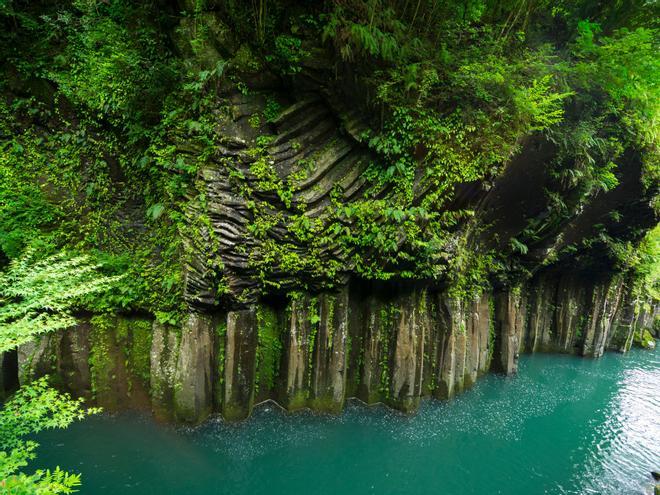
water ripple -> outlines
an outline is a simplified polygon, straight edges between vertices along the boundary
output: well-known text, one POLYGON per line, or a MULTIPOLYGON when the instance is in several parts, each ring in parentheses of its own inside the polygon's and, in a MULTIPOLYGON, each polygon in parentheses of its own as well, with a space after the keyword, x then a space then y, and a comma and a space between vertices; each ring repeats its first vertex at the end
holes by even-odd
POLYGON ((399 495, 437 494, 446 495, 488 494, 523 495, 641 495, 651 488, 650 470, 660 468, 660 351, 635 351, 626 356, 609 354, 598 360, 546 355, 523 356, 517 377, 486 376, 473 388, 449 402, 425 401, 416 415, 407 416, 385 408, 349 403, 341 416, 323 416, 305 412, 288 416, 272 404, 261 405, 250 419, 235 426, 216 418, 197 428, 168 428, 131 415, 97 417, 61 432, 48 432, 41 436, 40 463, 82 470, 86 493, 141 495, 218 494, 357 495, 373 493, 399 495), (118 490, 116 480, 124 480, 118 490))

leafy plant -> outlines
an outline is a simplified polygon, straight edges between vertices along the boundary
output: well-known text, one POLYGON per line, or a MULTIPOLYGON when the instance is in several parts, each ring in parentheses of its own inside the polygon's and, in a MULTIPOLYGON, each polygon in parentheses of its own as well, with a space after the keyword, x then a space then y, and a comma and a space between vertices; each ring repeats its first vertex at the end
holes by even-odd
POLYGON ((122 276, 105 276, 100 271, 101 266, 93 262, 88 255, 73 256, 67 253, 60 253, 40 260, 37 252, 29 250, 22 257, 11 262, 7 270, 0 274, 0 352, 8 351, 30 340, 36 335, 74 326, 76 321, 71 312, 73 308, 81 305, 85 298, 108 290, 121 280, 122 276))
POLYGON ((35 458, 38 444, 32 440, 25 440, 26 437, 44 430, 58 428, 65 428, 75 421, 81 420, 89 415, 99 413, 99 408, 83 409, 83 399, 73 399, 67 394, 61 394, 48 385, 48 377, 43 377, 27 385, 23 386, 4 405, 0 412, 0 483, 0 492, 10 494, 30 494, 49 495, 74 493, 81 483, 80 475, 67 473, 58 467, 53 470, 38 470, 30 475, 19 471, 35 458))

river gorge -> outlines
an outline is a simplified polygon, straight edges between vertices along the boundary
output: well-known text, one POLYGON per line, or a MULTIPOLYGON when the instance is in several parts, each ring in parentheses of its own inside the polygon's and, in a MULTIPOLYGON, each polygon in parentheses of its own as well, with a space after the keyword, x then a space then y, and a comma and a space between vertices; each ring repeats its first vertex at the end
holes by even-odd
POLYGON ((121 0, 0 0, 0 495, 115 494, 455 494, 660 495, 659 367, 660 307, 660 3, 648 0, 121 0))

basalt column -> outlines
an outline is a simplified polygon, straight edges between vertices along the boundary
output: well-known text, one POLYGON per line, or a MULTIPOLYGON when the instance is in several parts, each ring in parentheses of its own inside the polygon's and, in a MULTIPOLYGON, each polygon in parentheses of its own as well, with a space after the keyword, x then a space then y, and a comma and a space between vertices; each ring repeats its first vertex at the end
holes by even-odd
POLYGON ((223 416, 229 420, 237 420, 247 418, 252 410, 254 398, 257 341, 258 343, 256 309, 253 307, 248 309, 236 311, 230 311, 227 316, 224 370, 224 399, 222 409, 223 416))
POLYGON ((151 370, 150 377, 151 399, 152 411, 157 418, 165 420, 173 419, 173 410, 176 373, 181 339, 181 329, 176 327, 154 321, 152 328, 153 334, 150 355, 150 364, 151 370))
POLYGON ((623 292, 623 280, 619 277, 614 277, 610 280, 598 283, 594 288, 591 303, 591 310, 587 325, 587 329, 582 350, 582 354, 586 356, 601 357, 607 344, 611 339, 610 331, 614 322, 623 292))
POLYGON ((256 374, 254 384, 254 402, 260 402, 278 397, 278 393, 281 388, 282 348, 284 336, 284 328, 285 312, 280 304, 276 306, 260 302, 256 307, 256 321, 257 347, 255 356, 256 360, 256 374))
POLYGON ((629 293, 624 293, 620 303, 610 331, 610 336, 607 348, 621 352, 627 352, 631 347, 633 340, 635 328, 635 324, 640 313, 636 312, 636 307, 635 300, 631 297, 629 293))
POLYGON ((496 294, 494 299, 495 305, 495 322, 496 342, 493 366, 495 370, 508 374, 517 373, 518 360, 524 335, 525 313, 525 304, 519 290, 507 290, 496 294))
POLYGON ((280 402, 289 410, 296 410, 307 406, 311 374, 312 352, 318 328, 319 317, 316 311, 317 299, 305 295, 292 298, 287 311, 287 325, 284 342, 285 355, 284 392, 280 402))
POLYGON ((347 367, 348 324, 348 300, 349 296, 348 287, 344 287, 338 294, 320 294, 318 301, 318 325, 313 352, 313 358, 312 381, 310 407, 315 410, 329 412, 338 412, 342 410, 346 394, 347 367))
POLYGON ((529 309, 525 349, 530 352, 551 352, 557 350, 553 338, 553 334, 555 327, 554 315, 557 290, 557 279, 555 275, 551 273, 542 273, 533 278, 529 285, 529 309))
POLYGON ((493 343, 490 334, 491 325, 490 304, 490 294, 484 293, 483 295, 469 304, 465 315, 466 321, 466 331, 468 338, 467 344, 468 348, 467 353, 465 381, 468 386, 474 384, 479 376, 489 370, 493 343))
POLYGON ((370 404, 381 402, 406 412, 415 410, 424 396, 448 399, 474 383, 480 375, 492 369, 509 374, 516 372, 519 351, 537 348, 599 356, 608 348, 627 350, 635 332, 653 325, 653 308, 630 298, 622 279, 591 280, 580 273, 554 273, 537 275, 528 289, 509 289, 463 301, 427 287, 350 286, 335 292, 297 293, 286 301, 280 296, 256 302, 252 306, 223 313, 191 312, 179 328, 136 316, 82 318, 74 328, 41 336, 18 350, 21 384, 47 374, 56 376, 58 386, 77 395, 85 396, 110 410, 151 407, 157 418, 197 424, 216 411, 229 421, 248 418, 256 402, 273 399, 291 412, 303 408, 335 413, 341 411, 347 397, 357 397, 370 404))
POLYGON ((578 276, 572 273, 565 273, 559 279, 556 295, 553 339, 555 351, 570 353, 574 352, 579 341, 584 338, 586 323, 586 315, 589 310, 588 296, 591 292, 590 284, 578 276))
POLYGON ((423 388, 425 364, 425 352, 429 342, 430 325, 427 315, 427 295, 426 290, 416 290, 400 298, 400 303, 394 323, 394 329, 396 334, 393 352, 390 393, 389 402, 400 410, 411 411, 417 408, 424 392, 423 388))
POLYGON ((390 352, 394 333, 392 329, 392 323, 399 311, 389 298, 385 300, 372 294, 367 300, 363 319, 360 326, 363 334, 362 353, 362 363, 360 379, 358 390, 358 397, 366 403, 371 404, 387 400, 389 396, 390 376, 390 352))
POLYGON ((36 340, 20 346, 17 354, 19 383, 23 385, 46 374, 59 377, 60 385, 63 389, 87 398, 92 396, 92 385, 90 363, 90 345, 89 338, 91 327, 89 321, 85 320, 67 331, 53 333, 41 336, 36 340))
POLYGON ((174 415, 177 420, 189 423, 197 423, 205 419, 212 413, 212 378, 214 321, 213 317, 207 314, 193 312, 188 317, 181 330, 181 338, 175 374, 174 398, 174 415))
POLYGON ((433 394, 438 398, 445 399, 453 397, 455 390, 457 360, 457 336, 460 332, 460 327, 462 319, 460 301, 441 294, 436 296, 437 304, 437 311, 434 316, 434 322, 437 346, 436 351, 436 386, 433 394))
POLYGON ((150 373, 150 350, 152 346, 152 321, 144 318, 100 315, 90 318, 81 318, 78 324, 69 329, 41 336, 33 341, 18 348, 19 379, 21 384, 25 384, 48 373, 59 388, 92 401, 110 411, 122 410, 128 408, 149 409, 150 373))

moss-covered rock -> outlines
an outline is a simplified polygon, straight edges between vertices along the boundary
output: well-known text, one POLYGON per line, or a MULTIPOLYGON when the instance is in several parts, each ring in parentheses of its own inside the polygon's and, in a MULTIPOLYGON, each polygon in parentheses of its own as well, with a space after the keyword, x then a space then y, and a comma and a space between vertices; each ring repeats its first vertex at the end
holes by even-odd
POLYGON ((649 330, 645 329, 640 329, 635 335, 634 341, 635 345, 639 346, 639 347, 647 349, 651 349, 655 348, 656 344, 655 340, 653 336, 649 330))
POLYGON ((186 319, 181 328, 181 338, 179 346, 174 377, 173 395, 174 417, 178 421, 194 424, 200 423, 211 414, 213 407, 212 393, 214 342, 214 318, 210 315, 192 311, 186 319))

